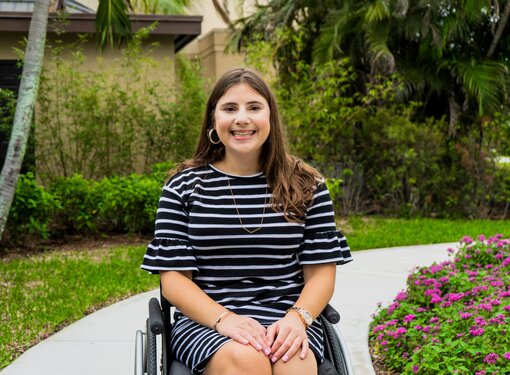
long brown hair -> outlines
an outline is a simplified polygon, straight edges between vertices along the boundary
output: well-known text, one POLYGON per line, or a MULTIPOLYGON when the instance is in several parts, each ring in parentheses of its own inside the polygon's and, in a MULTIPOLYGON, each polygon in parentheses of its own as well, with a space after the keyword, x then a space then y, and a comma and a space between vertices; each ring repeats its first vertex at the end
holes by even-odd
POLYGON ((272 206, 275 211, 284 212, 287 221, 302 222, 307 208, 312 202, 315 188, 322 177, 316 170, 299 159, 289 154, 287 150, 286 141, 275 97, 268 85, 255 71, 245 68, 236 68, 227 72, 217 81, 210 94, 207 103, 197 147, 193 158, 182 163, 177 169, 177 172, 189 167, 195 167, 202 166, 222 160, 225 154, 225 148, 222 143, 216 144, 211 143, 208 138, 208 133, 214 126, 214 114, 218 101, 231 87, 243 83, 248 85, 264 98, 268 102, 270 113, 270 130, 268 138, 263 145, 259 158, 259 164, 267 179, 268 184, 272 191, 272 206))

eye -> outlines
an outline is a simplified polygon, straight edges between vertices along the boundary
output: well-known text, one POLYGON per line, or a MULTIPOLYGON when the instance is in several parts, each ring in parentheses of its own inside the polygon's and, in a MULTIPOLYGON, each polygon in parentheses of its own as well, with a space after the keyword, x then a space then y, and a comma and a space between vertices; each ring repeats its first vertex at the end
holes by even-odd
POLYGON ((238 109, 234 106, 227 106, 223 107, 223 110, 228 113, 231 113, 236 111, 238 109))
POLYGON ((252 111, 259 111, 263 108, 259 105, 253 105, 249 107, 249 110, 252 111))

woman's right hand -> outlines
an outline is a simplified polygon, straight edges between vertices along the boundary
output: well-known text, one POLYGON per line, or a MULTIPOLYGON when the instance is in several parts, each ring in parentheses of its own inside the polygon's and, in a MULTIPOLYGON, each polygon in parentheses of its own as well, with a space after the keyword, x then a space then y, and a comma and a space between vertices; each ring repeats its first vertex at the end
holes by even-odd
POLYGON ((259 323, 255 319, 233 313, 231 313, 222 318, 216 327, 217 330, 221 335, 229 337, 238 342, 245 345, 251 345, 256 349, 263 352, 267 357, 271 354, 270 343, 266 336, 266 328, 259 323))

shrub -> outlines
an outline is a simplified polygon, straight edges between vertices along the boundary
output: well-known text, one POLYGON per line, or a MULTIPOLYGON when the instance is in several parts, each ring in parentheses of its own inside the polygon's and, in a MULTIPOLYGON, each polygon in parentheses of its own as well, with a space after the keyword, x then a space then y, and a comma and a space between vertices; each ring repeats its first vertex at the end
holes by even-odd
POLYGON ((54 219, 58 228, 63 231, 74 233, 84 233, 97 232, 96 222, 98 213, 97 203, 99 196, 94 193, 94 181, 86 180, 80 174, 68 177, 61 177, 53 181, 48 188, 51 194, 59 199, 61 206, 54 219))
POLYGON ((98 179, 110 176, 127 176, 134 171, 147 174, 154 163, 170 160, 180 160, 191 155, 200 127, 205 99, 205 83, 201 77, 198 64, 181 58, 177 65, 177 75, 173 78, 174 65, 172 61, 157 62, 152 56, 152 46, 146 48, 141 45, 148 31, 140 30, 114 63, 109 65, 99 62, 97 70, 87 70, 81 44, 68 46, 59 40, 49 47, 50 59, 43 72, 38 100, 37 141, 38 177, 46 184, 59 177, 79 174, 88 179, 98 179), (117 77, 130 77, 123 80, 117 77))
POLYGON ((374 355, 381 358, 386 369, 399 374, 459 373, 464 374, 501 374, 510 372, 510 357, 508 329, 510 325, 510 239, 503 239, 501 234, 488 239, 481 235, 476 242, 468 237, 464 238, 457 252, 450 248, 452 259, 442 263, 418 269, 408 277, 406 290, 398 294, 391 305, 379 310, 371 324, 369 341, 374 355))
POLYGON ((133 175, 126 177, 118 177, 106 178, 98 182, 94 188, 96 196, 100 197, 97 202, 98 215, 97 219, 98 225, 102 232, 110 232, 149 233, 154 227, 155 216, 162 185, 158 180, 145 176, 133 175))
POLYGON ((29 242, 35 238, 40 238, 44 239, 48 238, 54 213, 61 207, 59 201, 42 187, 36 183, 33 173, 28 173, 25 175, 20 175, 16 190, 7 221, 4 235, 2 239, 6 242, 17 245, 29 242))
POLYGON ((37 184, 32 173, 21 175, 7 223, 3 244, 30 245, 30 241, 69 234, 92 235, 105 235, 117 233, 142 234, 152 233, 161 189, 170 169, 175 168, 175 163, 169 162, 154 165, 152 174, 148 175, 133 174, 126 177, 108 177, 98 181, 88 180, 80 175, 57 178, 46 188, 37 184))

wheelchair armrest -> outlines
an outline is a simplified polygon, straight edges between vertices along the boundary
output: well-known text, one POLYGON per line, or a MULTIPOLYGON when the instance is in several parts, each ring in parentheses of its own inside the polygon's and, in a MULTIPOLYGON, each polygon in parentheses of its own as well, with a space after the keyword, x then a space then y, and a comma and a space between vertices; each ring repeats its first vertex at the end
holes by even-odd
POLYGON ((158 335, 162 333, 164 329, 164 325, 162 313, 161 308, 159 302, 157 298, 152 298, 149 302, 149 317, 148 322, 150 330, 153 334, 158 335))
POLYGON ((323 316, 327 319, 326 320, 332 324, 337 324, 340 320, 340 315, 336 309, 329 304, 324 308, 324 309, 321 314, 323 316))

